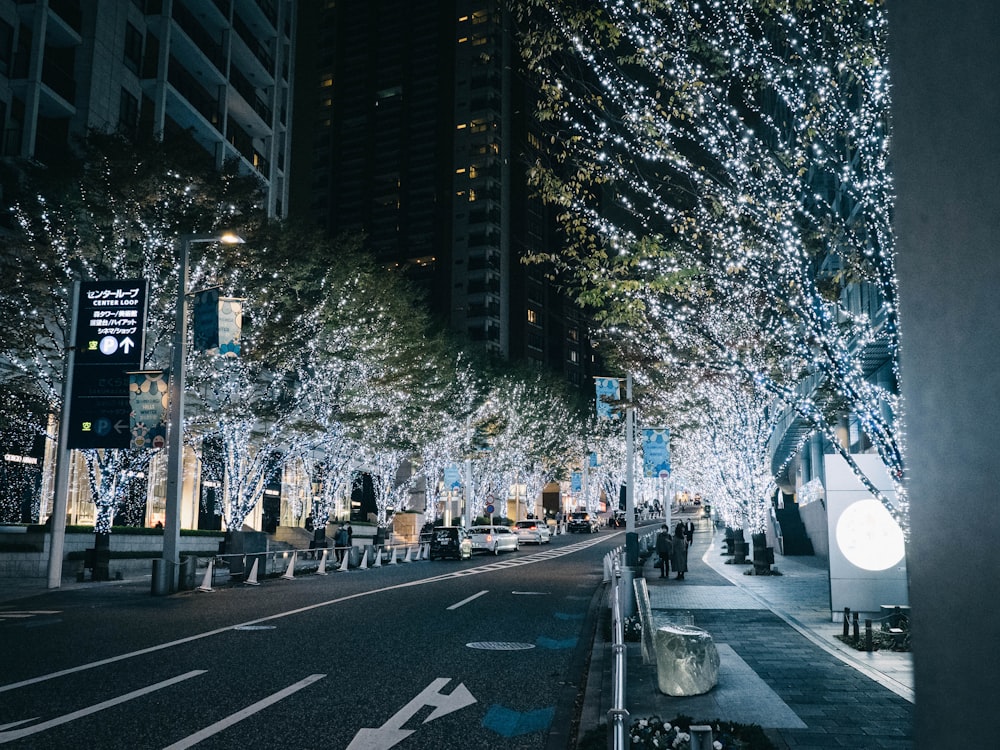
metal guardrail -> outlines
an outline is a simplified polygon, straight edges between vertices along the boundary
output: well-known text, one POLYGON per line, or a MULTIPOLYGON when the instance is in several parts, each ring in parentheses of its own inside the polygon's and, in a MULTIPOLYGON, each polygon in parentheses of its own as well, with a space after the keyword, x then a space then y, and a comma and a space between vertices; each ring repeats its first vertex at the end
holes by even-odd
POLYGON ((605 567, 610 567, 612 575, 611 600, 612 620, 612 705, 608 712, 608 750, 628 750, 628 722, 629 714, 625 706, 626 700, 626 648, 624 636, 624 619, 622 615, 621 557, 624 553, 620 548, 608 553, 605 567))

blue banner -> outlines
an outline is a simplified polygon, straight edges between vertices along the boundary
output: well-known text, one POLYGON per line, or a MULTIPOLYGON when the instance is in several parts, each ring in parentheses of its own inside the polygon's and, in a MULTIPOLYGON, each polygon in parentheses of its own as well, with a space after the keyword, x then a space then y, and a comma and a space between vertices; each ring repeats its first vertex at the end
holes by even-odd
POLYGON ((243 298, 219 298, 218 328, 219 350, 220 356, 229 357, 239 357, 241 349, 242 312, 243 298))
POLYGON ((128 372, 131 414, 130 419, 130 450, 163 448, 165 445, 168 399, 168 383, 162 371, 148 371, 128 372))
POLYGON ((581 472, 574 471, 571 475, 571 491, 578 494, 582 489, 582 476, 581 472))
POLYGON ((671 472, 669 441, 670 433, 668 428, 642 428, 642 445, 644 472, 644 477, 653 477, 666 478, 671 472))
POLYGON ((219 288, 212 288, 197 292, 193 295, 192 310, 193 345, 194 351, 209 351, 219 348, 219 306, 220 292, 219 288))
POLYGON ((446 490, 454 490, 462 486, 460 471, 458 466, 454 464, 451 464, 444 469, 444 484, 446 490))
POLYGON ((219 288, 210 288, 194 294, 192 318, 193 322, 193 346, 195 350, 208 352, 217 350, 220 356, 229 357, 239 357, 242 322, 242 298, 221 297, 219 288))
POLYGON ((620 401, 620 378, 595 377, 596 395, 596 411, 598 418, 607 419, 611 419, 617 415, 617 410, 609 401, 620 401))

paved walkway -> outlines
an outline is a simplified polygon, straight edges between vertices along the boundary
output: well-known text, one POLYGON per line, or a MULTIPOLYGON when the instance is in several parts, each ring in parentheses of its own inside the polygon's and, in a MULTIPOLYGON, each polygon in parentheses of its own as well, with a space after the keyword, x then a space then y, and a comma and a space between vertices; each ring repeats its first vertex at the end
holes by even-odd
MULTIPOLYGON (((697 721, 719 719, 762 725, 778 749, 845 748, 912 748, 913 683, 912 654, 887 651, 868 653, 853 650, 835 638, 843 629, 830 612, 828 575, 823 558, 775 556, 778 576, 743 575, 750 566, 727 565, 721 533, 702 520, 689 553, 689 570, 684 580, 662 579, 650 561, 643 570, 655 618, 664 618, 695 625, 711 633, 720 653, 719 684, 703 696, 673 698, 658 691, 655 664, 644 664, 639 643, 626 644, 626 707, 632 719, 657 716, 668 721, 682 714, 697 721)), ((601 627, 596 637, 580 728, 581 733, 605 721, 611 705, 612 650, 601 627)))

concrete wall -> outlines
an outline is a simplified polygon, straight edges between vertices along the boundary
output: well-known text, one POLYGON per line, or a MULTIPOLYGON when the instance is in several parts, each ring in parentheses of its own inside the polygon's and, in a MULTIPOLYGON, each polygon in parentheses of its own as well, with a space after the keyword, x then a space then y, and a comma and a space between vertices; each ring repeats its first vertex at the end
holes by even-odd
MULTIPOLYGON (((51 535, 47 533, 5 532, 0 531, 0 544, 34 544, 41 548, 36 552, 0 552, 0 580, 7 578, 47 578, 49 552, 51 535)), ((111 534, 110 539, 110 549, 114 552, 157 552, 162 550, 163 538, 159 535, 111 534)), ((94 533, 67 533, 65 537, 62 576, 73 576, 83 568, 83 559, 68 559, 71 553, 81 553, 94 546, 94 533)), ((110 564, 110 574, 113 578, 119 570, 123 576, 150 574, 152 566, 151 558, 139 559, 113 559, 110 564)), ((182 555, 215 550, 223 537, 220 533, 219 537, 182 535, 180 539, 180 551, 182 555)))
POLYGON ((814 501, 804 505, 799 504, 799 515, 804 525, 816 556, 829 559, 830 554, 827 511, 822 502, 814 501))

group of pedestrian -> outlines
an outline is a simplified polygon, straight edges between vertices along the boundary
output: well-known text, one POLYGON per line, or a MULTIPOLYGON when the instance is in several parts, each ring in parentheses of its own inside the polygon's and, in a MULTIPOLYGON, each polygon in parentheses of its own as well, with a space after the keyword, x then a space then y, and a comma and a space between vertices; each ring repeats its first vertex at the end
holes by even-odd
POLYGON ((676 574, 676 580, 684 580, 684 575, 688 569, 687 559, 689 546, 693 540, 694 524, 690 520, 686 522, 677 522, 672 535, 667 524, 663 524, 656 538, 655 549, 658 556, 658 564, 661 578, 669 578, 671 567, 676 574))

